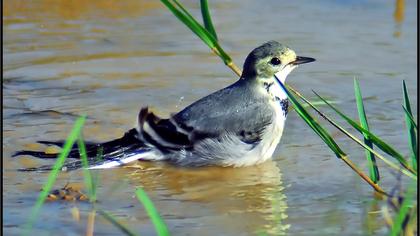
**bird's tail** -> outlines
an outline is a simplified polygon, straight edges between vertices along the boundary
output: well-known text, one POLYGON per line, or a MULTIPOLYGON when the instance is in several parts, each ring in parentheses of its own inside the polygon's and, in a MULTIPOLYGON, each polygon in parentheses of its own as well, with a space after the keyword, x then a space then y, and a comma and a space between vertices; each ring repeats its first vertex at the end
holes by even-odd
MULTIPOLYGON (((147 156, 151 154, 151 148, 147 146, 137 138, 137 129, 130 129, 123 137, 108 142, 100 143, 85 142, 87 156, 89 169, 103 169, 116 167, 122 165, 141 159, 148 159, 147 156)), ((75 144, 72 148, 67 158, 79 159, 71 162, 67 162, 63 165, 62 170, 74 170, 83 167, 82 161, 80 159, 79 147, 75 144)), ((13 156, 29 155, 43 159, 57 158, 57 153, 52 154, 50 153, 35 151, 22 150, 15 153, 13 156)), ((48 171, 52 169, 53 165, 45 165, 40 167, 20 169, 22 171, 48 171)), ((38 141, 38 143, 49 145, 53 145, 61 147, 64 145, 64 141, 38 141)))

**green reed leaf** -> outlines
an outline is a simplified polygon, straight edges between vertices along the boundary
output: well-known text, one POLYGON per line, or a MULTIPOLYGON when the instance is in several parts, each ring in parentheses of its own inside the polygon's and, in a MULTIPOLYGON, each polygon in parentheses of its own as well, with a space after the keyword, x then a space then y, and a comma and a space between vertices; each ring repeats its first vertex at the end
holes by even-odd
POLYGON ((233 62, 230 57, 223 49, 219 44, 217 40, 208 30, 198 23, 198 21, 176 0, 160 0, 171 12, 195 34, 215 53, 221 58, 226 65, 228 65, 233 62))
MULTIPOLYGON (((322 101, 312 101, 311 103, 314 105, 318 106, 327 105, 322 101)), ((305 108, 310 107, 310 105, 305 103, 304 104, 300 104, 305 108)), ((328 101, 332 104, 337 104, 341 102, 335 101, 330 101, 330 100, 328 101)))
POLYGON ((410 211, 415 203, 414 199, 415 199, 416 194, 417 190, 417 182, 413 181, 406 191, 403 196, 404 196, 402 203, 397 214, 394 219, 390 234, 390 236, 396 236, 401 235, 403 229, 403 225, 410 213, 410 211))
POLYGON ((313 102, 311 102, 302 96, 301 99, 303 100, 322 117, 332 125, 336 128, 355 142, 361 146, 366 150, 370 152, 378 158, 382 160, 386 164, 390 167, 413 179, 417 179, 417 176, 408 171, 407 170, 400 167, 393 162, 389 160, 368 146, 362 141, 357 138, 345 129, 332 119, 317 108, 313 102))
MULTIPOLYGON (((354 79, 354 87, 357 107, 359 118, 361 125, 364 129, 369 130, 369 127, 365 111, 359 83, 357 79, 354 79)), ((376 162, 375 155, 371 152, 367 150, 365 150, 366 157, 368 161, 370 177, 374 183, 377 183, 380 179, 379 171, 376 162)), ((372 141, 369 138, 367 134, 363 133, 364 139, 364 143, 368 146, 373 149, 372 141)))
POLYGON ((393 157, 405 168, 411 172, 415 174, 417 174, 417 172, 412 169, 407 163, 403 156, 403 155, 398 152, 392 147, 384 141, 372 133, 362 127, 355 121, 350 118, 340 111, 335 107, 329 103, 317 93, 314 91, 312 91, 332 109, 351 125, 353 127, 362 134, 364 133, 368 135, 369 139, 379 148, 386 153, 393 157))
POLYGON ((162 3, 181 21, 205 43, 211 48, 215 48, 215 41, 212 37, 187 11, 183 8, 181 4, 174 0, 175 4, 174 5, 171 1, 165 0, 161 0, 162 3))
POLYGON ((341 157, 347 156, 346 155, 336 143, 326 130, 312 117, 298 101, 287 89, 281 81, 275 76, 275 78, 277 82, 283 89, 289 98, 296 111, 299 115, 315 132, 327 145, 335 154, 338 158, 343 158, 341 157))
POLYGON ((88 189, 89 197, 90 202, 95 202, 96 200, 96 195, 97 183, 98 177, 94 178, 93 179, 91 171, 87 168, 89 168, 88 159, 86 149, 86 148, 81 132, 78 137, 77 142, 78 146, 83 167, 84 179, 85 185, 88 189))
POLYGON ((413 117, 411 108, 410 103, 409 97, 404 79, 403 82, 403 94, 404 100, 405 120, 408 134, 408 138, 411 152, 411 156, 412 168, 417 171, 418 160, 418 149, 417 151, 418 142, 416 134, 416 127, 412 124, 415 122, 410 122, 414 119, 410 119, 413 117))
POLYGON ((165 236, 170 235, 169 231, 165 223, 159 214, 153 203, 148 196, 145 191, 141 188, 137 188, 135 192, 136 196, 139 201, 144 207, 148 215, 155 227, 156 231, 159 236, 165 236))
POLYGON ((403 110, 404 110, 407 117, 408 117, 410 122, 415 129, 413 130, 417 133, 418 126, 417 125, 415 121, 414 122, 414 118, 408 111, 404 106, 402 106, 403 110))
POLYGON ((206 0, 200 0, 201 11, 203 19, 204 25, 207 31, 212 34, 215 39, 217 40, 217 35, 214 27, 212 22, 211 15, 209 10, 208 1, 206 0))
POLYGON ((75 124, 72 129, 64 144, 63 148, 59 154, 57 159, 52 169, 49 174, 47 182, 44 185, 39 195, 34 207, 33 207, 28 221, 24 227, 24 231, 23 235, 27 235, 32 228, 33 224, 35 221, 40 210, 53 186, 64 163, 66 159, 78 137, 80 133, 86 118, 86 116, 81 116, 76 120, 75 124))
POLYGON ((135 233, 126 226, 120 222, 113 216, 109 213, 103 210, 98 210, 99 215, 100 214, 107 220, 122 231, 125 235, 133 236, 137 236, 138 234, 135 233))

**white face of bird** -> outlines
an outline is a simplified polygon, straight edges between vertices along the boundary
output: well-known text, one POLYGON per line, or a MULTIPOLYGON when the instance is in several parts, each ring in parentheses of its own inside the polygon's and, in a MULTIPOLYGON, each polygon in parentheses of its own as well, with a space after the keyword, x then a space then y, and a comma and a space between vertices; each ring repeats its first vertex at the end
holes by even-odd
POLYGON ((262 78, 267 78, 269 79, 276 75, 280 78, 282 78, 282 83, 286 77, 296 66, 288 64, 296 59, 296 55, 294 51, 284 46, 280 46, 282 47, 277 47, 273 48, 269 54, 264 57, 256 59, 255 68, 257 75, 257 77, 262 78))
POLYGON ((296 68, 299 64, 308 63, 313 61, 316 59, 305 57, 301 57, 297 56, 295 52, 291 49, 275 41, 271 41, 253 50, 247 58, 245 62, 244 69, 244 73, 243 77, 253 78, 262 79, 260 80, 268 79, 272 79, 275 75, 284 83, 288 74, 296 68))

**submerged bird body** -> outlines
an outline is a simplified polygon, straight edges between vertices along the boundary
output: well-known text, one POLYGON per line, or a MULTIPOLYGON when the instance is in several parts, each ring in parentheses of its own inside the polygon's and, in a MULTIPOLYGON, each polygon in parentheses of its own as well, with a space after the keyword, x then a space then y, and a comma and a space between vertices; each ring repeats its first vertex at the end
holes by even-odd
MULTIPOLYGON (((299 64, 315 61, 311 58, 297 57, 295 53, 287 47, 273 40, 255 49, 250 53, 245 61, 243 73, 240 79, 230 86, 215 92, 195 102, 178 113, 167 119, 161 119, 147 108, 142 108, 139 114, 137 127, 126 133, 122 138, 100 144, 87 144, 88 153, 91 169, 110 168, 138 160, 161 160, 168 161, 181 166, 204 166, 208 165, 231 166, 237 167, 257 164, 265 161, 271 157, 281 138, 287 114, 288 105, 287 96, 280 83, 284 83, 287 75, 299 64), (103 155, 102 160, 94 159, 98 148, 103 148, 103 155)), ((27 154, 46 158, 45 153, 40 152, 22 151, 16 155, 27 154)), ((80 161, 66 164, 66 168, 73 169, 81 166, 80 161)), ((69 157, 80 157, 75 147, 69 157)), ((56 142, 41 142, 47 144, 61 144, 56 142)))
MULTIPOLYGON (((270 158, 280 139, 282 133, 287 111, 283 111, 281 106, 269 94, 262 85, 250 86, 246 83, 258 83, 258 81, 241 79, 232 85, 208 96, 194 103, 169 119, 160 120, 153 114, 144 109, 140 114, 138 131, 140 139, 154 146, 160 153, 153 155, 183 166, 221 165, 226 166, 245 166, 259 163, 270 158), (227 109, 218 109, 222 107, 227 109)), ((287 98, 283 98, 283 102, 287 102, 287 98)))

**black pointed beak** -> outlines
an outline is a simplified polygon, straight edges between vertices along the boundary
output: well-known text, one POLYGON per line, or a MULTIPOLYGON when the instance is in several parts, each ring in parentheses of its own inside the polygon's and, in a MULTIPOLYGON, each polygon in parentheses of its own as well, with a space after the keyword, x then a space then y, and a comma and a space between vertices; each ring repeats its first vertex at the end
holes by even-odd
POLYGON ((308 63, 315 61, 315 59, 314 58, 306 57, 297 56, 295 61, 290 62, 290 64, 295 65, 303 64, 308 63))

